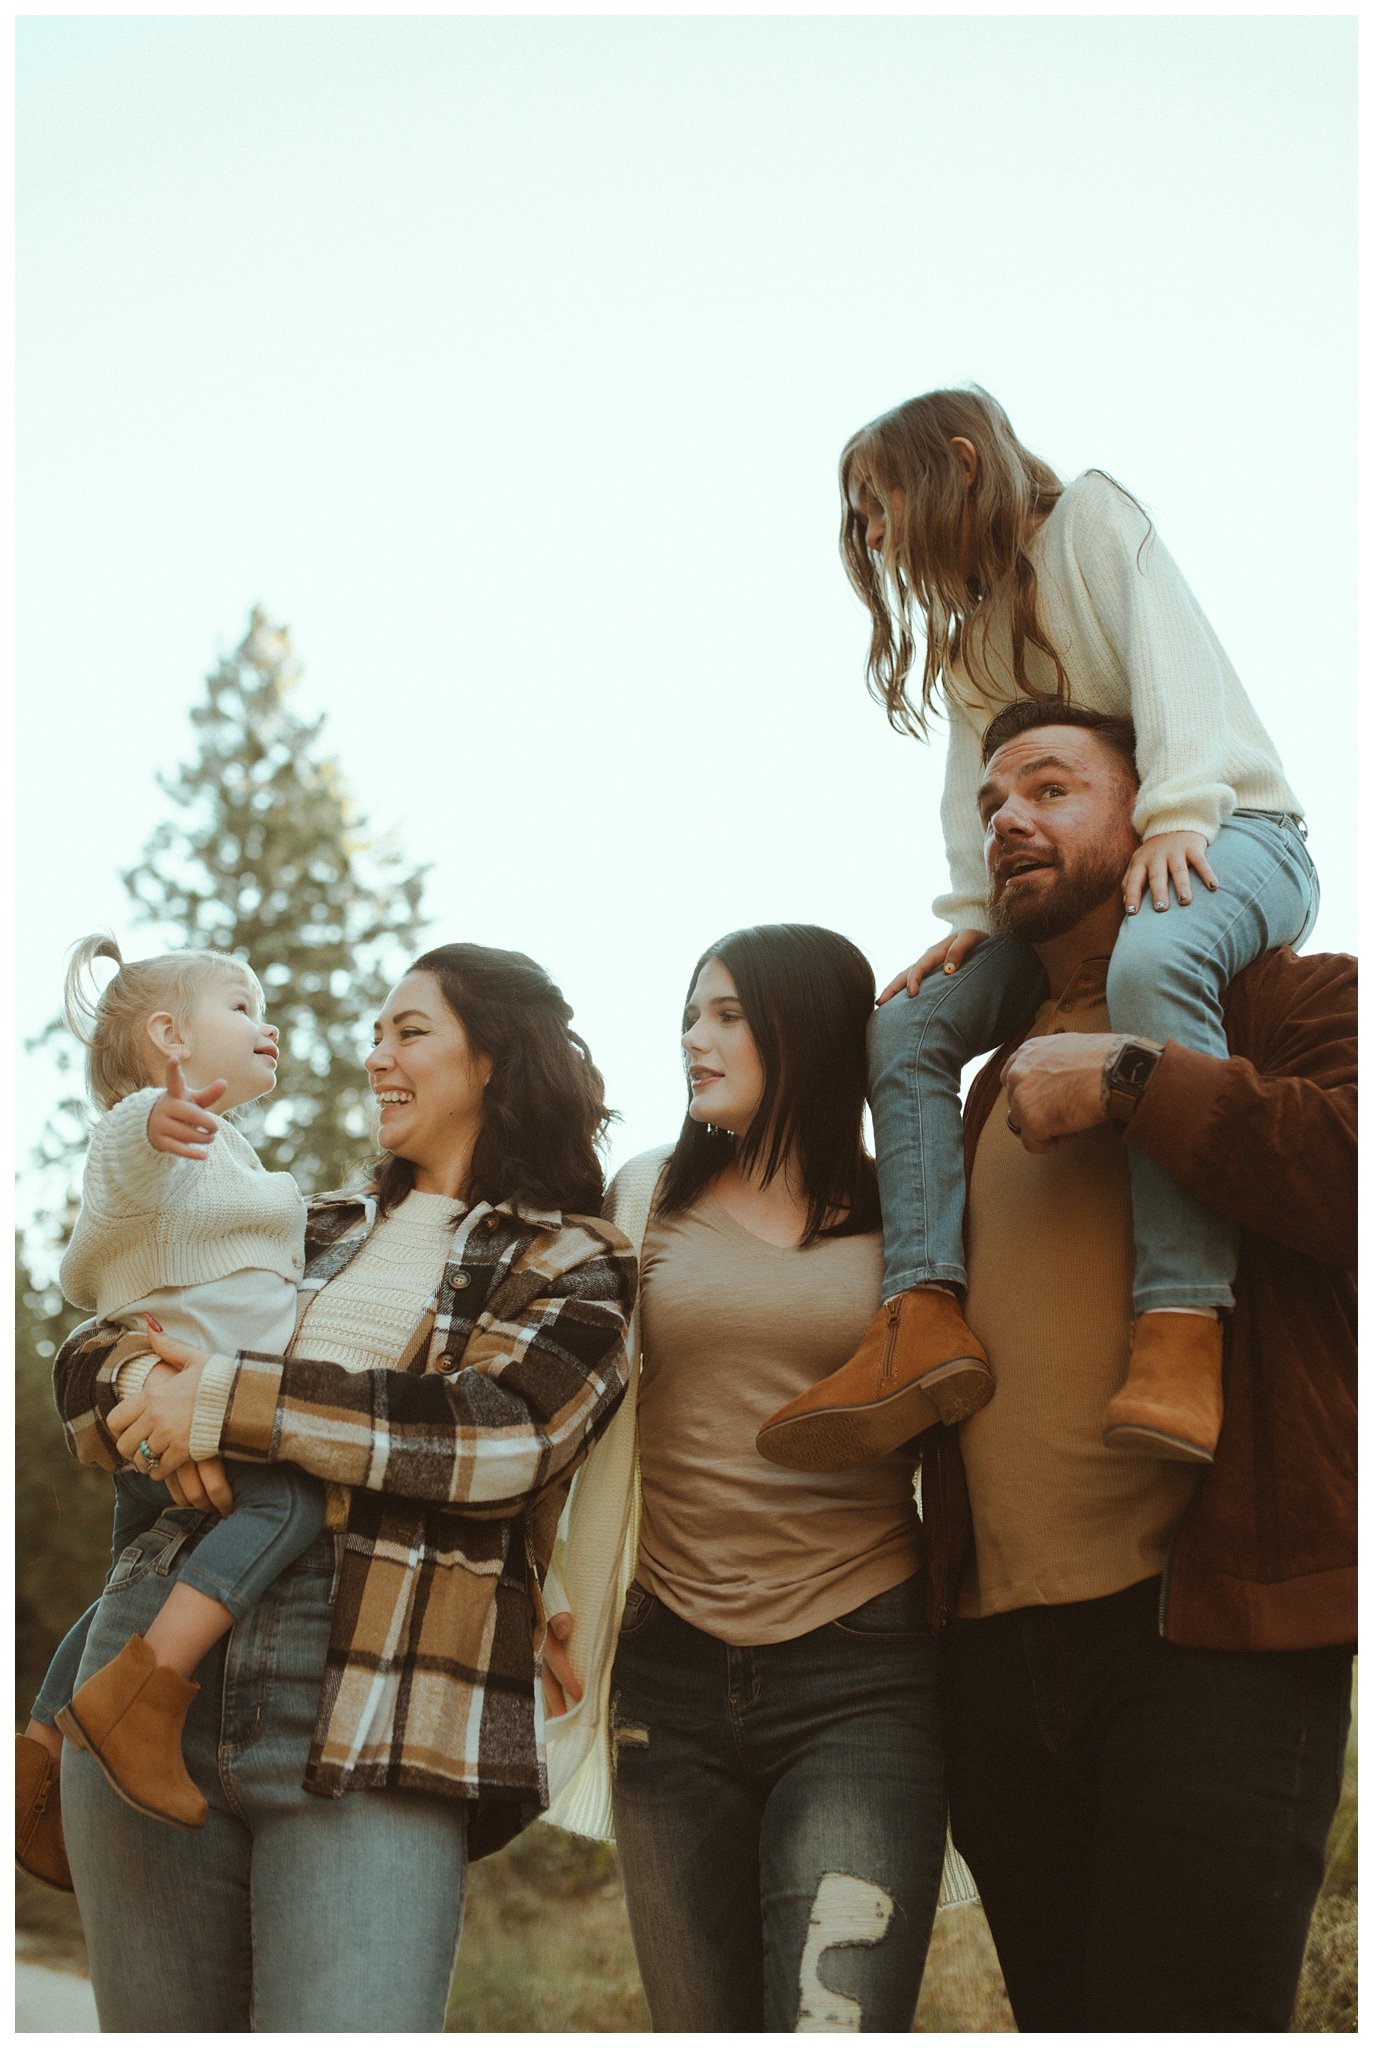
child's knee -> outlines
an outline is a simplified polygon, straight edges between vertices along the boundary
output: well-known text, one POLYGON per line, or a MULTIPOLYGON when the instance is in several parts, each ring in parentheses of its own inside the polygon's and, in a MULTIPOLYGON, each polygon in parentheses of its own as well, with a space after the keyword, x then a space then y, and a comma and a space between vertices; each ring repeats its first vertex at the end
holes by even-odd
POLYGON ((869 1066, 875 1070, 901 1055, 908 1047, 917 1023, 917 999, 913 999, 903 991, 875 1009, 870 1021, 868 1035, 869 1066))

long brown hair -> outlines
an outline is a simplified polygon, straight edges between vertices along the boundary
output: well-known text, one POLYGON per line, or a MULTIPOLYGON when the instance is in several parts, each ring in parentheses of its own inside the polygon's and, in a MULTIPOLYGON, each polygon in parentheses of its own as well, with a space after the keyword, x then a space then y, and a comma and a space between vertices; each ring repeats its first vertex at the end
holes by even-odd
MULTIPOLYGON (((409 972, 432 974, 450 1011, 460 1021, 471 1047, 492 1059, 492 1071, 484 1092, 482 1122, 469 1169, 466 1197, 469 1204, 520 1201, 532 1207, 592 1214, 599 1212, 604 1186, 603 1168, 595 1146, 611 1120, 601 1075, 584 1040, 569 1027, 573 1012, 548 974, 525 954, 465 942, 433 948, 414 962, 409 972)), ((414 1165, 393 1155, 386 1158, 371 1182, 383 1215, 405 1198, 414 1186, 414 1165)))
POLYGON ((777 924, 741 929, 721 939, 699 958, 688 986, 688 1000, 706 963, 718 959, 733 981, 765 1073, 760 1105, 744 1138, 714 1131, 687 1116, 665 1170, 658 1214, 688 1209, 733 1158, 744 1171, 757 1164, 765 1186, 794 1156, 807 1198, 807 1223, 801 1243, 874 1230, 880 1225, 875 1168, 863 1139, 867 1030, 875 998, 874 972, 863 953, 846 937, 820 926, 777 924))
POLYGON ((839 477, 843 506, 840 546, 847 573, 873 619, 867 667, 868 686, 896 729, 923 739, 956 663, 993 697, 1006 694, 986 663, 987 599, 1009 587, 1014 686, 1027 696, 1068 699, 1068 674, 1039 619, 1029 539, 1065 488, 1054 471, 1020 443, 1002 406, 981 387, 926 392, 881 416, 851 436, 841 455, 839 477), (863 489, 878 500, 889 534, 884 562, 878 567, 865 543, 865 522, 851 505, 851 493, 863 489), (1036 688, 1026 670, 1026 646, 1038 648, 1054 667, 1055 689, 1036 688), (925 645, 919 705, 906 692, 914 658, 915 612, 920 612, 925 645), (977 452, 977 473, 971 489, 951 443, 955 436, 967 438, 977 452), (896 491, 905 499, 898 515, 892 496, 896 491))

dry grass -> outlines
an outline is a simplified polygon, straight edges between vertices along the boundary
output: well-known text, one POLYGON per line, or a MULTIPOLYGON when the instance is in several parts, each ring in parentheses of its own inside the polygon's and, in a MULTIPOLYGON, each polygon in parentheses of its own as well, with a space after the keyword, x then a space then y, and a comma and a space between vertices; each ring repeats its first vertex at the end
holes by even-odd
MULTIPOLYGON (((466 2032, 636 2032, 648 2029, 613 1852, 539 1825, 500 1854, 474 1866, 447 2030, 466 2032)), ((1357 2023, 1357 1756, 1352 1747, 1344 1796, 1332 1830, 1328 1879, 1314 1917, 1294 2023, 1299 2032, 1355 2032, 1357 2023)), ((938 1915, 915 2028, 917 2032, 1010 2032, 1012 2022, 991 1938, 979 1906, 938 1915)), ((45 1890, 19 1874, 16 1894, 19 1958, 83 1972, 85 1951, 74 1899, 45 1890)))

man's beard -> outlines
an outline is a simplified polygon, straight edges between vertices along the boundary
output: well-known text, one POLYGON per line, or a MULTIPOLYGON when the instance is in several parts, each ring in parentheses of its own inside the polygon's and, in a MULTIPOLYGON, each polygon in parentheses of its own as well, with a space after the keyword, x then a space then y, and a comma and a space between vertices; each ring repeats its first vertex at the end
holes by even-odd
POLYGON ((1058 866, 1050 890, 1040 892, 1035 900, 1021 900, 1021 892, 1015 889, 989 890, 988 909, 992 930, 1032 945, 1062 937, 1121 888, 1130 849, 1124 852, 1097 850, 1070 869, 1058 866))

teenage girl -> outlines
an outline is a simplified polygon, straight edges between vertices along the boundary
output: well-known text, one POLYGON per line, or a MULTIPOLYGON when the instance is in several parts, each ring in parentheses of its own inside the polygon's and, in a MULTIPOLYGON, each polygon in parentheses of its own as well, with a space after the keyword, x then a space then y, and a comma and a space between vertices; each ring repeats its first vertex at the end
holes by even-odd
MULTIPOLYGON (((952 885, 933 907, 954 928, 886 991, 870 1037, 870 1079, 885 1245, 883 1305, 855 1356, 825 1384, 779 1411, 761 1430, 758 1447, 780 1464, 824 1470, 874 1457, 937 1422, 959 1422, 992 1395, 989 1361, 958 1307, 966 1283, 958 1081, 963 1063, 1025 1028, 1044 990, 1031 947, 990 932, 978 797, 981 737, 998 712, 1021 696, 1058 700, 1134 722, 1140 785, 1133 821, 1140 843, 1119 881, 1126 915, 1106 984, 1113 1027, 1132 1036, 1117 1060, 1124 1106, 1167 1039, 1224 1058, 1223 997, 1231 978, 1266 949, 1306 939, 1320 900, 1301 813, 1270 740, 1200 606, 1134 498, 1098 469, 1067 484, 1019 442, 1001 405, 978 387, 921 395, 857 431, 841 453, 842 559, 872 618, 868 681, 895 728, 924 738, 930 712, 942 707, 951 729, 942 812, 952 885), (918 703, 910 693, 917 623, 925 642, 918 703)), ((1133 1148, 1129 1159, 1135 1240, 1134 1327, 1129 1375, 1105 1415, 1105 1440, 1120 1450, 1209 1464, 1221 1424, 1222 1313, 1231 1307, 1236 1235, 1220 1216, 1185 1196, 1157 1165, 1133 1148)))
MULTIPOLYGON (((65 1020, 87 1049, 87 1087, 101 1115, 85 1162, 81 1211, 59 1272, 68 1300, 128 1329, 150 1328, 230 1358, 242 1348, 282 1351, 291 1338, 304 1249, 305 1205, 290 1174, 266 1172, 246 1139, 208 1107, 229 1111, 269 1093, 277 1078, 278 1032, 264 1022, 262 990, 244 960, 209 952, 185 952, 126 964, 113 938, 97 934, 78 944, 69 962, 64 998, 65 1020), (103 956, 118 970, 97 999, 86 987, 90 967, 103 956)), ((314 1541, 323 1526, 324 1494, 319 1482, 290 1464, 232 1465, 232 1513, 216 1523, 185 1559, 156 1618, 78 1688, 76 1680, 94 1607, 71 1629, 57 1651, 18 1747, 18 1861, 32 1874, 59 1888, 70 1888, 59 1818, 56 1768, 64 1736, 92 1754, 113 1789, 141 1814, 189 1829, 203 1825, 207 1804, 185 1769, 180 1740, 199 1662, 276 1576, 314 1541)), ((159 1458, 145 1440, 130 1469, 115 1474, 114 1557, 181 1498, 157 1480, 159 1458)), ((123 1367, 119 1391, 128 1396, 160 1367, 152 1356, 123 1367)))
POLYGON ((695 964, 679 1040, 690 1100, 678 1143, 628 1163, 608 1197, 609 1215, 642 1246, 629 1394, 575 1481, 544 1590, 550 1621, 544 1654, 551 1820, 616 1842, 633 1939, 654 2029, 689 2033, 911 2030, 939 1887, 945 1828, 934 1636, 929 1630, 910 1454, 894 1454, 852 1472, 800 1480, 762 1462, 754 1445, 759 1423, 788 1392, 826 1375, 857 1339, 877 1304, 882 1259, 874 1171, 862 1138, 866 1030, 875 991, 870 965, 841 934, 797 924, 734 931, 695 964))

